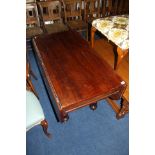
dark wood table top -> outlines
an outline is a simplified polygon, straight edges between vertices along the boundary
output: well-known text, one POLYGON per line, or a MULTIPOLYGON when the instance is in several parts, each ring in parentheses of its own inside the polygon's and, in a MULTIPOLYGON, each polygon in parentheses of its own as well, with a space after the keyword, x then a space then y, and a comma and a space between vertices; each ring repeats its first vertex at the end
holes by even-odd
POLYGON ((59 107, 59 109, 64 109, 68 112, 80 107, 84 106, 110 96, 119 92, 122 92, 122 87, 125 88, 125 82, 116 73, 107 62, 100 58, 87 42, 75 31, 67 31, 63 32, 54 34, 39 36, 34 38, 33 42, 38 60, 43 70, 44 76, 47 80, 48 86, 54 96, 55 101, 59 107))

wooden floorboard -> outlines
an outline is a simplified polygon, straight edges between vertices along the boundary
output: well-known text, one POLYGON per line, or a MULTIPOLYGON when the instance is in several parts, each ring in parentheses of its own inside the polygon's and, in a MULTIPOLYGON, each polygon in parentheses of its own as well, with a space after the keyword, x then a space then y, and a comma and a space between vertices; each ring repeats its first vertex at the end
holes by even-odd
MULTIPOLYGON (((113 47, 111 43, 105 38, 104 40, 104 38, 102 39, 95 40, 95 46, 94 48, 98 55, 102 58, 104 58, 114 69, 114 56, 113 47)), ((126 100, 129 101, 129 54, 127 54, 124 58, 123 60, 116 71, 123 79, 127 84, 127 88, 123 95, 126 100)))

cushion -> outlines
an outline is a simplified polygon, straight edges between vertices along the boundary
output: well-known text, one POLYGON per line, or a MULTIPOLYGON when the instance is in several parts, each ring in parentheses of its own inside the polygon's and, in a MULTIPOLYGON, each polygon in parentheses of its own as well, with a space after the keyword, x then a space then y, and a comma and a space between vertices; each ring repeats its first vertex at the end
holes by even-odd
POLYGON ((55 33, 65 31, 69 30, 68 29, 68 28, 65 24, 61 23, 52 23, 54 24, 49 24, 45 25, 45 27, 48 33, 50 34, 51 33, 55 33))
POLYGON ((43 111, 43 110, 40 103, 38 99, 32 92, 27 90, 26 93, 26 131, 27 131, 33 127, 39 124, 40 124, 41 121, 45 119, 45 117, 43 111))
POLYGON ((39 27, 30 27, 32 28, 27 28, 26 31, 26 37, 29 38, 30 38, 43 33, 42 29, 39 27))

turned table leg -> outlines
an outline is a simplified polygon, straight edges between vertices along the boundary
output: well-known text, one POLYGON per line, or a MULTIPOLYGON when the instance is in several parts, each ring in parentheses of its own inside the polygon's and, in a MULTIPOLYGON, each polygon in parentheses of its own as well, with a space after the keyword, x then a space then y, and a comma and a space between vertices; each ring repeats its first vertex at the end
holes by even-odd
POLYGON ((123 50, 119 47, 117 47, 117 56, 115 60, 114 69, 115 71, 117 69, 120 63, 125 56, 128 52, 128 48, 127 50, 123 50))
POLYGON ((91 29, 91 45, 93 49, 94 47, 94 37, 96 30, 96 28, 92 26, 91 29))
POLYGON ((27 61, 26 66, 26 85, 28 88, 29 89, 35 94, 38 99, 40 98, 38 96, 31 81, 31 76, 30 78, 31 74, 37 81, 37 78, 33 72, 31 70, 30 65, 27 61))
POLYGON ((48 130, 48 123, 45 118, 42 122, 41 120, 41 125, 46 136, 50 138, 52 136, 50 135, 52 134, 48 133, 47 128, 48 130))
POLYGON ((106 99, 109 104, 115 112, 116 114, 116 118, 119 119, 124 117, 129 111, 129 105, 128 101, 124 98, 121 98, 121 104, 120 102, 121 105, 120 106, 116 103, 117 102, 109 98, 108 98, 106 99))
POLYGON ((121 98, 121 107, 119 111, 116 115, 116 118, 119 119, 125 116, 129 111, 129 105, 128 101, 123 98, 121 98))

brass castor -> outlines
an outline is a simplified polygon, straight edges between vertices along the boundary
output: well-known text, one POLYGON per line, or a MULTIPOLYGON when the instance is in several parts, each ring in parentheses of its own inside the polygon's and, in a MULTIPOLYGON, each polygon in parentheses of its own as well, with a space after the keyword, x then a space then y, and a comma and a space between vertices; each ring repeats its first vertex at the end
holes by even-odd
POLYGON ((97 103, 92 103, 94 104, 90 104, 89 106, 91 110, 96 110, 97 106, 97 103))

